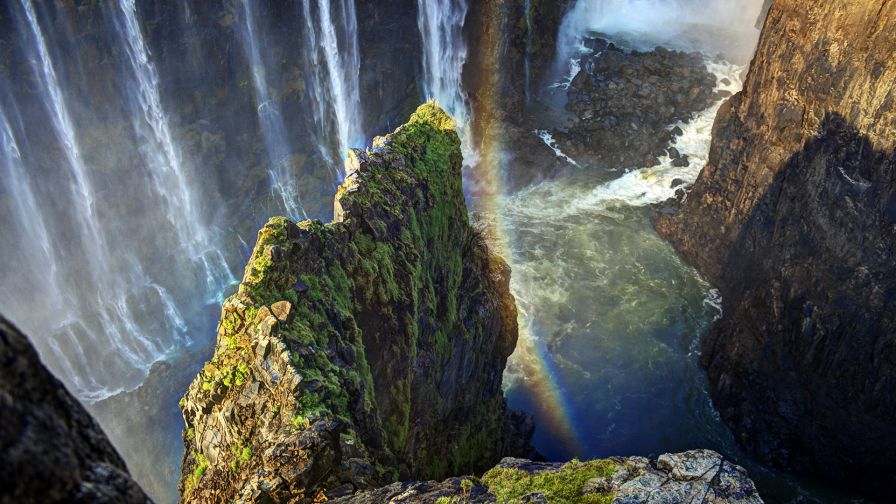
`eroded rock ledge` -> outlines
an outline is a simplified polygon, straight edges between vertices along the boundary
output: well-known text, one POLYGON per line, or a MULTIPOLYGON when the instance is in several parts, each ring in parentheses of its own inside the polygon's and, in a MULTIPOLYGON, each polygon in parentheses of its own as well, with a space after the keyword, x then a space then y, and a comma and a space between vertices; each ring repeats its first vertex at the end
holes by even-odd
POLYGON ((708 503, 758 504, 762 502, 745 470, 724 460, 718 453, 708 450, 694 450, 688 452, 662 455, 654 461, 641 457, 616 457, 586 462, 553 463, 535 462, 523 459, 506 458, 480 478, 453 478, 443 481, 396 483, 379 489, 336 501, 357 504, 403 503, 468 504, 517 502, 535 504, 561 502, 632 504, 649 502, 664 503, 695 502, 708 503))
POLYGON ((182 499, 189 502, 259 501, 272 502, 308 502, 348 495, 402 478, 441 478, 454 474, 483 471, 507 455, 526 456, 532 423, 508 411, 501 390, 502 372, 517 340, 516 308, 509 290, 509 267, 492 252, 470 224, 461 185, 461 156, 454 122, 434 104, 425 104, 395 133, 375 139, 371 151, 353 151, 346 164, 347 175, 335 198, 334 221, 330 224, 274 218, 262 229, 237 294, 224 302, 214 355, 190 387, 181 404, 186 424, 183 435, 185 449, 180 487, 182 499))

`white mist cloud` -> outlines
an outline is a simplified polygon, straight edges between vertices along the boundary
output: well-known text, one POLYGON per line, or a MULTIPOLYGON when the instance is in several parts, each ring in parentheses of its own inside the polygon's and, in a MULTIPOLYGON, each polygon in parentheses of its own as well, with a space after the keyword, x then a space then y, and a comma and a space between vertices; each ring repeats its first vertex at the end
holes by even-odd
POLYGON ((745 63, 752 53, 759 35, 755 25, 762 8, 763 0, 578 0, 566 17, 561 27, 558 54, 564 61, 573 53, 583 37, 593 33, 601 33, 626 42, 634 48, 646 49, 658 45, 687 50, 698 50, 710 54, 721 53, 730 59, 745 63))

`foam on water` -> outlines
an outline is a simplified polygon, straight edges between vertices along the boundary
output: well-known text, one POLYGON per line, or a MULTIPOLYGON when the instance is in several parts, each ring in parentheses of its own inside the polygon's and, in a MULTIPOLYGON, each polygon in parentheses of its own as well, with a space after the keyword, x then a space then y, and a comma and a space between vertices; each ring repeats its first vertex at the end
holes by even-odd
POLYGON ((539 129, 533 131, 555 154, 558 157, 575 166, 579 166, 579 164, 573 159, 564 153, 556 144, 555 140, 552 135, 548 130, 537 130, 539 129))
MULTIPOLYGON (((667 155, 662 158, 657 166, 630 170, 621 177, 589 189, 581 186, 570 186, 567 179, 547 181, 527 189, 515 197, 513 207, 518 211, 534 216, 550 215, 554 218, 567 218, 584 212, 607 209, 617 205, 642 206, 660 203, 674 197, 677 189, 682 186, 671 187, 676 178, 688 186, 693 183, 708 160, 713 122, 723 100, 719 100, 709 108, 701 112, 688 122, 670 125, 669 129, 679 127, 683 133, 671 144, 683 155, 687 155, 691 164, 686 167, 674 167, 672 158, 667 155)), ((744 67, 724 62, 714 62, 706 61, 707 69, 717 77, 717 91, 737 92, 742 85, 740 74, 744 67), (722 83, 727 78, 727 84, 722 83)), ((554 149, 558 156, 566 157, 558 149, 554 149)), ((554 147, 542 137, 548 145, 554 147)))

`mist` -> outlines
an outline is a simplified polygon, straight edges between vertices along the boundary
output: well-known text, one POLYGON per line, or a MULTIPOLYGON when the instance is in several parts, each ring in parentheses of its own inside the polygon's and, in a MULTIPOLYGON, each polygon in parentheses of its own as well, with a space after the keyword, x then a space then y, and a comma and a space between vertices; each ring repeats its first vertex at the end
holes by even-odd
POLYGON ((764 0, 579 0, 565 18, 560 29, 557 64, 561 69, 581 44, 583 37, 603 34, 622 44, 634 49, 645 50, 660 45, 673 49, 702 52, 711 55, 720 54, 731 61, 741 64, 747 64, 754 51, 759 34, 757 22, 762 10, 764 0))

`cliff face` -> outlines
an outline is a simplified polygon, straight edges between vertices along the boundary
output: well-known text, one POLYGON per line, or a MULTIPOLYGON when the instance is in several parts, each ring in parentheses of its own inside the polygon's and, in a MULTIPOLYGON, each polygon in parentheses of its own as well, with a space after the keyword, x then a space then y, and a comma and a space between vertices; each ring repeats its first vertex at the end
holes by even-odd
POLYGON ((96 503, 146 503, 150 500, 131 478, 123 461, 98 425, 83 407, 43 365, 31 344, 9 321, 0 316, 0 457, 3 461, 3 469, 0 473, 0 503, 51 502, 96 503))
POLYGON ((389 130, 413 112, 423 95, 422 82, 422 48, 417 20, 417 0, 394 0, 389 2, 375 1, 362 1, 356 2, 360 56, 360 96, 364 114, 364 123, 370 132, 389 130))
POLYGON ((501 392, 502 372, 517 339, 515 302, 509 292, 509 268, 492 253, 469 222, 461 185, 461 157, 454 122, 433 104, 421 106, 406 124, 389 136, 375 139, 373 150, 352 152, 346 165, 348 175, 336 194, 332 224, 274 218, 262 229, 238 293, 224 303, 215 352, 183 398, 185 452, 180 487, 183 501, 200 502, 270 499, 274 501, 311 501, 321 493, 334 497, 373 487, 396 478, 434 478, 487 468, 508 454, 525 454, 528 450, 526 422, 509 414, 501 392))
POLYGON ((467 45, 471 49, 464 70, 464 88, 471 91, 475 109, 481 108, 483 101, 497 101, 496 106, 490 107, 488 115, 498 114, 499 119, 523 120, 523 110, 527 103, 527 91, 534 95, 543 84, 555 56, 558 32, 564 15, 572 2, 565 0, 547 2, 540 0, 497 0, 489 2, 469 2, 469 11, 464 25, 467 45))
POLYGON ((896 486, 891 464, 896 458, 896 281, 892 271, 896 252, 896 118, 895 60, 896 4, 884 1, 842 2, 809 2, 782 0, 772 3, 744 90, 723 106, 715 123, 710 160, 679 213, 657 221, 657 230, 723 290, 724 315, 703 342, 703 360, 710 377, 717 406, 744 446, 776 465, 816 473, 871 490, 896 486))

